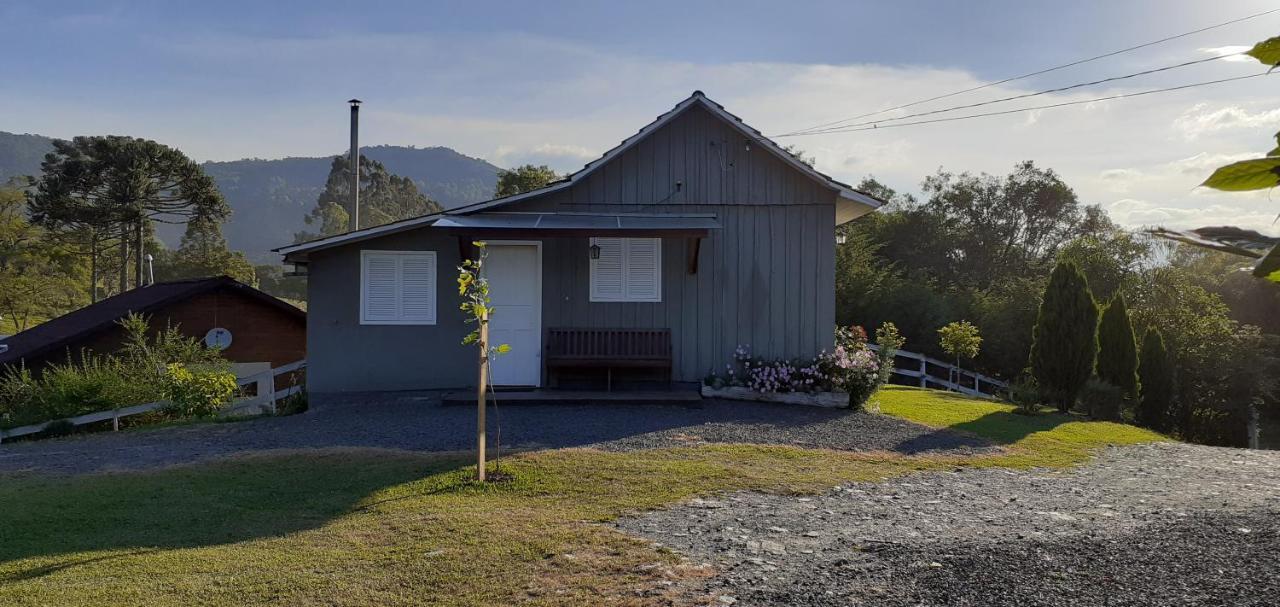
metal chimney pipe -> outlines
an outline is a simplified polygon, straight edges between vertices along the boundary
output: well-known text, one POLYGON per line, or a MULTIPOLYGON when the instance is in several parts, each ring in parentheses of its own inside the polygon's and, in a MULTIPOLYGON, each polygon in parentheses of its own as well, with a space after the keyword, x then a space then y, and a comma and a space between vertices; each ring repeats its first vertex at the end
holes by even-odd
POLYGON ((351 204, 351 221, 348 229, 353 231, 360 229, 359 214, 360 155, 358 138, 359 120, 359 108, 361 103, 360 99, 350 99, 349 103, 351 108, 350 117, 350 130, 351 204))

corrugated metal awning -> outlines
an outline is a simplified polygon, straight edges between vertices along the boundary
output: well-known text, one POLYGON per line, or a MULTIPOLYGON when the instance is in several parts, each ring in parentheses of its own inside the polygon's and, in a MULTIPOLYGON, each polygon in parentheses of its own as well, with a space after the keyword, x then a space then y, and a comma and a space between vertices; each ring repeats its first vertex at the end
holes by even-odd
POLYGON ((507 235, 525 233, 532 236, 671 236, 704 237, 712 230, 721 227, 713 214, 609 214, 569 213, 495 213, 443 216, 435 222, 432 227, 475 234, 498 234, 507 235))

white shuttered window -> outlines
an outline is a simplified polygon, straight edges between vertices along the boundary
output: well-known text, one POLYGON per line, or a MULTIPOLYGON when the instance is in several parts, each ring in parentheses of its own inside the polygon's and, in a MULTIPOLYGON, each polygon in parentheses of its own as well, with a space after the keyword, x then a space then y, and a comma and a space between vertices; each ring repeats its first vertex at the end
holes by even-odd
POLYGON ((437 260, 435 251, 367 251, 361 251, 361 293, 360 324, 409 325, 436 325, 436 308, 437 260))
POLYGON ((661 302, 661 238, 593 238, 590 243, 600 248, 599 258, 590 261, 590 299, 594 302, 661 302))

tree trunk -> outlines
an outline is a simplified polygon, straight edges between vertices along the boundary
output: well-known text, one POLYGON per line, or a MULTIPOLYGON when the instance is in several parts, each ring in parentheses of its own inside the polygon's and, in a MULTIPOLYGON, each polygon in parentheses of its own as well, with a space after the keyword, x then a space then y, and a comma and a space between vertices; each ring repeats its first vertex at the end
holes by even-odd
POLYGON ((478 344, 480 353, 479 366, 477 423, 478 455, 478 466, 477 470, 478 480, 483 483, 486 479, 486 465, 485 461, 486 439, 486 395, 489 359, 488 338, 488 318, 487 311, 482 313, 479 323, 479 335, 478 344))
POLYGON ((119 293, 123 293, 128 290, 129 256, 129 246, 130 238, 129 238, 127 225, 121 225, 120 230, 121 237, 120 248, 119 288, 119 293))
POLYGON ((90 237, 90 261, 91 303, 97 303, 99 294, 98 287, 98 235, 96 230, 91 230, 90 237))
POLYGON ((135 227, 136 259, 135 286, 140 287, 144 285, 145 248, 144 243, 144 222, 147 220, 143 217, 139 217, 135 227))

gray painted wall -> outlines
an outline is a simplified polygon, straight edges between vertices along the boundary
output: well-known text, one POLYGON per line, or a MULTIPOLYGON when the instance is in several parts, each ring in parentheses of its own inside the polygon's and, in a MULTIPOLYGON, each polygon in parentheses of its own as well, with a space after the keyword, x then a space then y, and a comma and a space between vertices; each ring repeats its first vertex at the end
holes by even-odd
MULTIPOLYGON (((549 238, 543 240, 543 327, 671 328, 675 357, 673 373, 675 381, 700 381, 712 368, 722 372, 738 344, 750 344, 756 354, 769 357, 811 357, 832 346, 834 320, 834 249, 835 193, 753 143, 702 108, 692 108, 570 189, 503 207, 503 211, 658 212, 715 214, 723 227, 702 242, 698 273, 689 275, 686 239, 663 239, 663 301, 655 303, 590 303, 588 238, 549 238)), ((309 384, 314 392, 446 388, 474 385, 475 365, 473 351, 458 345, 467 329, 458 310, 453 268, 459 263, 457 241, 426 228, 313 254, 309 269, 309 384), (359 249, 437 250, 439 263, 438 326, 360 326, 359 321, 359 249)))
POLYGON ((695 106, 571 188, 508 206, 501 210, 657 213, 713 213, 723 227, 702 243, 698 274, 687 274, 687 243, 682 239, 664 239, 662 303, 589 303, 587 239, 548 239, 544 244, 544 326, 671 328, 675 353, 674 372, 676 381, 699 381, 711 370, 723 371, 738 345, 750 345, 755 354, 772 358, 811 357, 833 345, 834 312, 835 192, 792 167, 704 109, 695 106))
POLYGON ((459 263, 458 245, 455 238, 423 230, 399 234, 313 254, 308 277, 308 389, 313 392, 331 392, 466 387, 474 384, 476 350, 462 346, 460 342, 469 330, 457 305, 455 268, 459 263), (361 250, 433 250, 437 252, 437 325, 360 325, 360 254, 361 250))

